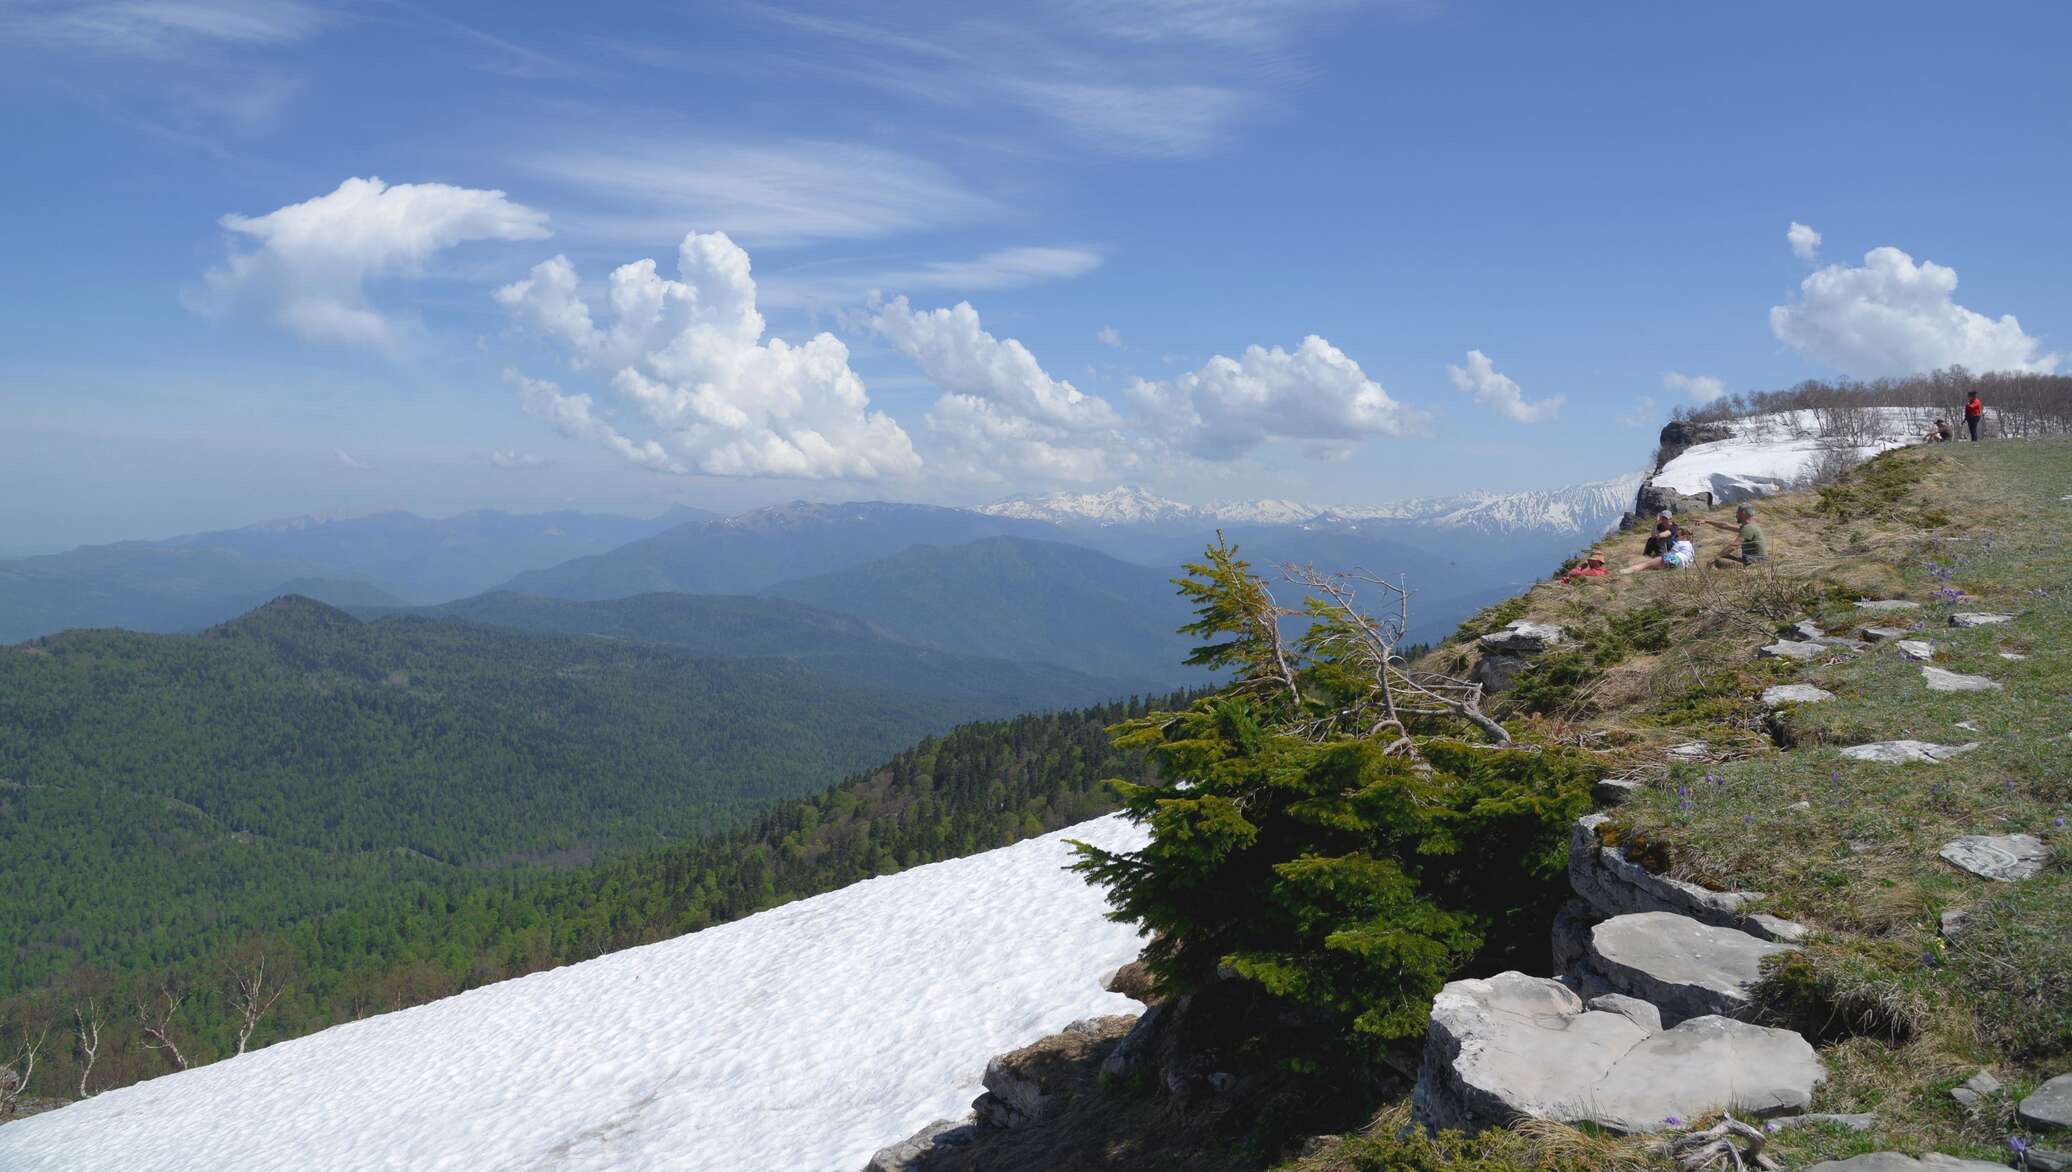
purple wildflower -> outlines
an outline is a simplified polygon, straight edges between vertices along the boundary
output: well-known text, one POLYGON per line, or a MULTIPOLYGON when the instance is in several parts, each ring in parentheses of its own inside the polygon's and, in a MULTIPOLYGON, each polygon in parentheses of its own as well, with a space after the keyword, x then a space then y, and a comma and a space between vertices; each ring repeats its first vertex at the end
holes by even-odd
POLYGON ((1665 1117, 1664 1123, 1670 1126, 1682 1126, 1683 1120, 1678 1115, 1670 1115, 1665 1117))
POLYGON ((2014 1154, 2019 1155, 2025 1154, 2029 1146, 2027 1142, 2019 1137, 2010 1135, 2007 1140, 2008 1146, 2014 1154))

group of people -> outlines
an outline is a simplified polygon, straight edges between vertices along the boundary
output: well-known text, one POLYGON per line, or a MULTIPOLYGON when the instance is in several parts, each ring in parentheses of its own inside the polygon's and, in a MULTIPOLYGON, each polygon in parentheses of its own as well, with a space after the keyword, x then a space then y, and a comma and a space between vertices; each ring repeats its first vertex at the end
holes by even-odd
MULTIPOLYGON (((1644 547, 1642 559, 1620 570, 1621 575, 1651 570, 1670 571, 1691 568, 1697 560, 1696 544, 1691 532, 1678 523, 1670 512, 1658 513, 1655 526, 1644 547)), ((1712 562, 1714 568, 1745 568, 1759 564, 1768 559, 1767 539, 1756 521, 1754 505, 1745 503, 1737 507, 1733 524, 1701 517, 1696 523, 1735 533, 1739 541, 1721 552, 1712 562)), ((1592 550, 1583 563, 1564 574, 1564 580, 1606 576, 1610 573, 1603 552, 1592 550)))
MULTIPOLYGON (((1973 390, 1967 400, 1964 412, 1971 442, 1979 442, 1984 407, 1979 391, 1973 390)), ((1923 436, 1924 442, 1949 442, 1955 438, 1954 430, 1946 419, 1938 418, 1923 436)))

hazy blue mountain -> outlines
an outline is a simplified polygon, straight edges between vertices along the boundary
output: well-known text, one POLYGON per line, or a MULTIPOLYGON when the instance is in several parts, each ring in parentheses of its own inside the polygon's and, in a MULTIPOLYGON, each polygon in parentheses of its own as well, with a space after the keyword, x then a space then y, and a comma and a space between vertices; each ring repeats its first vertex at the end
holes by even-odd
POLYGON ((575 601, 497 591, 439 606, 397 611, 358 607, 352 612, 363 617, 398 614, 451 618, 478 625, 660 645, 708 657, 791 660, 847 687, 868 686, 951 700, 974 717, 1073 706, 1151 689, 1164 674, 1155 672, 1092 674, 1048 661, 988 657, 1005 654, 981 644, 960 648, 903 639, 860 618, 782 598, 734 595, 646 594, 623 599, 575 601))
POLYGON ((830 573, 771 586, 767 593, 858 616, 901 637, 931 647, 968 650, 1025 663, 1049 662, 1097 674, 1175 683, 1206 682, 1205 674, 1181 666, 1191 641, 1175 632, 1192 615, 1169 581, 1177 571, 1132 564, 1082 546, 1014 537, 993 537, 956 545, 917 545, 880 559, 830 573))
POLYGON ((619 598, 656 591, 707 594, 754 593, 779 582, 831 572, 889 555, 917 544, 954 544, 992 536, 1058 537, 1059 531, 1044 523, 934 506, 877 502, 830 504, 799 501, 718 521, 684 524, 609 552, 514 576, 504 588, 515 592, 581 600, 619 598))
POLYGON ((0 645, 72 628, 118 627, 147 632, 191 631, 229 619, 272 598, 293 592, 343 606, 434 602, 479 591, 520 571, 611 548, 709 514, 680 508, 657 518, 644 519, 566 512, 519 516, 486 510, 435 520, 397 512, 345 519, 299 518, 162 540, 121 542, 26 558, 0 559, 0 645))
POLYGON ((644 518, 565 511, 536 514, 516 514, 484 509, 435 520, 396 510, 351 518, 291 518, 230 530, 189 535, 154 544, 180 548, 203 548, 232 551, 260 558, 283 558, 332 569, 340 575, 381 584, 410 603, 431 603, 479 593, 521 572, 612 549, 686 523, 712 520, 716 514, 678 506, 656 518, 644 518))

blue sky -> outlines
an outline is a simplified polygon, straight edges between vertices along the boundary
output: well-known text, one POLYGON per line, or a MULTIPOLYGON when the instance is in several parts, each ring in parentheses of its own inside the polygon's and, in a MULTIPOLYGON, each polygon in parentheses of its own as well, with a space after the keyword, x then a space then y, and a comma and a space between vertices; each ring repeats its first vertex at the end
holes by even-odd
POLYGON ((984 5, 456 5, 0 0, 0 136, 8 167, 0 422, 15 442, 0 475, 0 550, 159 535, 301 512, 571 507, 652 513, 675 501, 729 510, 796 496, 978 502, 1016 493, 1140 483, 1187 500, 1284 496, 1323 504, 1603 479, 1640 465, 1667 410, 1704 394, 1943 366, 2072 368, 2068 38, 2072 11, 2058 5, 1557 6, 1315 0, 984 5), (615 314, 613 295, 661 306, 650 318, 615 314))

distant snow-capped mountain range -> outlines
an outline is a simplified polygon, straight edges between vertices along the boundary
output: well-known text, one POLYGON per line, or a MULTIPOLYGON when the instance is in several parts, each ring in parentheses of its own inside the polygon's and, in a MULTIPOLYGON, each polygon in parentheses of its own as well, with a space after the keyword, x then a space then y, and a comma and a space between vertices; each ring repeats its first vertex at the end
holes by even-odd
POLYGON ((1644 474, 1638 472, 1615 479, 1552 489, 1501 493, 1480 491, 1372 505, 1321 506, 1283 499, 1193 505, 1165 498, 1137 486, 1122 486, 1103 492, 1021 496, 979 507, 978 512, 1072 527, 1159 524, 1237 524, 1292 525, 1319 528, 1354 528, 1373 522, 1501 534, 1535 533, 1584 534, 1595 537, 1629 508, 1644 474))

